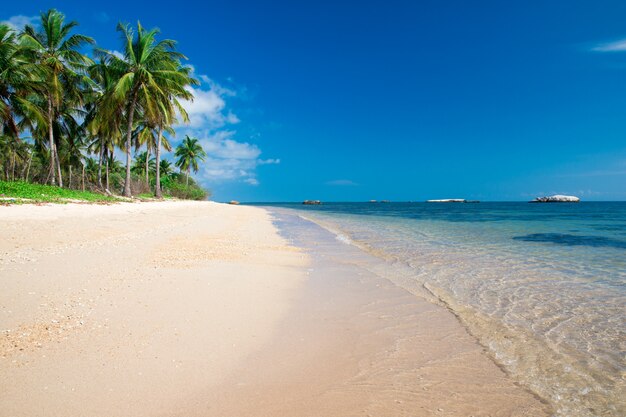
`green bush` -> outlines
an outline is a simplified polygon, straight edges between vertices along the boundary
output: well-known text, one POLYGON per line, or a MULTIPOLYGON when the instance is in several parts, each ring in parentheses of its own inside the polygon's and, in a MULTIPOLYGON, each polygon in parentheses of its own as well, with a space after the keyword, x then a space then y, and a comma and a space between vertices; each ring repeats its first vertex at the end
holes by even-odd
POLYGON ((94 192, 73 190, 69 189, 46 185, 36 184, 19 181, 10 182, 4 181, 0 181, 0 197, 4 197, 30 200, 36 202, 61 202, 69 200, 76 200, 94 202, 118 201, 117 198, 94 192))
POLYGON ((189 185, 186 186, 185 179, 181 177, 181 178, 172 179, 168 178, 162 183, 163 194, 182 199, 197 200, 205 200, 210 196, 209 192, 201 187, 192 179, 189 180, 189 185))

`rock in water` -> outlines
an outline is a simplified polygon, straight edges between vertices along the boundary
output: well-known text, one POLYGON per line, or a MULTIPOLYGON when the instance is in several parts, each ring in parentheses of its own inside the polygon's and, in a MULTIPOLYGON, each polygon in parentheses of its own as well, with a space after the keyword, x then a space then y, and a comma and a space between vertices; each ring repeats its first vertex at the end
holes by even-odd
POLYGON ((321 203, 321 201, 319 200, 306 200, 301 204, 308 205, 320 205, 321 203))
POLYGON ((580 202, 580 198, 575 196, 559 195, 554 195, 550 196, 545 196, 536 198, 530 202, 535 203, 560 203, 564 202, 569 203, 576 203, 580 202))
POLYGON ((239 201, 233 200, 232 200, 228 203, 231 205, 238 205, 240 204, 239 201))

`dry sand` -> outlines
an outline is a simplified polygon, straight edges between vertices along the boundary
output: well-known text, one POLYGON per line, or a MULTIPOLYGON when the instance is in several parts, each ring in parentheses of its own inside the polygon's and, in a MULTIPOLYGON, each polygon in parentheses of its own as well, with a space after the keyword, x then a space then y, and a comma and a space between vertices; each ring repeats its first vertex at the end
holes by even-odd
POLYGON ((346 262, 336 247, 320 245, 316 250, 296 248, 279 235, 267 211, 258 208, 202 202, 171 202, 109 205, 0 206, 0 416, 358 416, 415 416, 444 415, 473 416, 548 415, 548 408, 505 376, 488 358, 450 313, 346 262))

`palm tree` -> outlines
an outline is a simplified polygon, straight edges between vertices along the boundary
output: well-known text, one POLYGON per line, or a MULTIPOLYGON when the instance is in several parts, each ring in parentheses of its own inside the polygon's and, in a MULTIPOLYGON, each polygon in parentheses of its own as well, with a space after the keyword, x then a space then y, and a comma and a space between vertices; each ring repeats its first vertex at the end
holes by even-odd
POLYGON ((18 164, 22 165, 20 177, 24 178, 28 177, 33 154, 31 146, 20 138, 20 132, 28 125, 45 123, 45 116, 31 95, 37 91, 42 89, 43 85, 40 81, 40 72, 28 58, 24 50, 18 42, 17 35, 11 28, 4 24, 0 24, 0 149, 0 162, 5 168, 5 175, 8 179, 8 168, 11 168, 11 178, 15 179, 15 170, 18 164))
POLYGON ((79 24, 75 21, 65 23, 65 16, 56 10, 52 9, 41 14, 41 30, 37 31, 30 25, 26 26, 20 38, 22 45, 30 51, 39 68, 45 71, 45 88, 44 97, 47 109, 47 120, 48 138, 50 150, 50 163, 51 183, 55 185, 55 163, 57 170, 59 185, 63 186, 61 168, 54 133, 54 123, 59 116, 58 112, 61 104, 67 101, 81 101, 81 94, 80 89, 88 80, 84 75, 84 70, 92 61, 78 51, 83 45, 95 43, 92 38, 78 34, 70 35, 71 30, 79 24))
MULTIPOLYGON (((153 125, 152 121, 145 119, 138 126, 134 133, 135 139, 135 151, 145 144, 147 150, 141 154, 145 164, 145 168, 140 171, 146 176, 146 187, 150 190, 150 179, 148 175, 148 163, 154 163, 157 176, 157 182, 156 186, 160 188, 158 159, 160 155, 160 150, 161 146, 168 151, 172 151, 172 146, 167 138, 163 136, 163 129, 172 135, 176 132, 170 126, 161 127, 157 127, 153 125), (156 159, 150 159, 151 154, 156 152, 156 159)), ((160 197, 160 193, 155 190, 155 196, 160 197)))
POLYGON ((186 137, 181 144, 176 147, 175 156, 178 157, 175 165, 182 171, 186 171, 186 184, 188 187, 190 172, 193 168, 195 174, 198 170, 198 161, 205 161, 206 153, 201 146, 197 138, 190 138, 187 134, 186 137))
POLYGON ((6 24, 0 24, 0 124, 0 135, 6 136, 7 141, 9 135, 17 137, 19 133, 14 116, 13 104, 16 97, 15 84, 21 84, 28 76, 25 68, 18 56, 18 47, 15 34, 6 24))
POLYGON ((176 180, 180 174, 176 171, 173 163, 166 159, 160 160, 159 170, 160 184, 160 188, 159 198, 163 198, 163 190, 170 188, 172 182, 176 180))
POLYGON ((154 158, 151 158, 149 152, 142 152, 137 154, 132 165, 131 170, 134 173, 138 175, 146 175, 149 179, 149 175, 155 172, 156 167, 154 158))
POLYGON ((176 42, 168 39, 156 42, 156 37, 159 29, 145 30, 138 22, 136 31, 127 25, 118 24, 118 30, 123 34, 124 46, 123 58, 119 58, 109 51, 100 51, 117 74, 117 81, 113 91, 116 98, 125 104, 126 120, 126 176, 123 195, 131 197, 131 145, 135 114, 138 109, 147 117, 153 117, 158 111, 159 101, 163 102, 168 93, 162 89, 166 86, 184 83, 184 75, 178 71, 180 59, 187 59, 181 54, 175 51, 176 42))
POLYGON ((169 160, 165 159, 163 160, 162 160, 159 169, 160 167, 160 176, 163 178, 170 178, 174 172, 172 164, 169 160))
POLYGON ((105 159, 106 164, 105 169, 106 176, 105 177, 106 182, 105 185, 105 190, 107 193, 110 188, 111 176, 115 185, 118 183, 117 178, 122 178, 121 174, 125 169, 121 162, 115 159, 115 156, 113 150, 110 150, 106 156, 105 159))
POLYGON ((189 101, 193 101, 193 95, 187 87, 191 85, 198 85, 199 81, 191 77, 191 67, 179 66, 177 70, 180 77, 174 82, 162 87, 164 94, 161 98, 157 111, 153 118, 157 126, 156 165, 155 197, 162 198, 162 194, 160 172, 160 157, 161 145, 168 151, 172 150, 167 138, 163 135, 164 131, 172 135, 176 133, 170 126, 176 121, 175 112, 179 114, 185 123, 190 120, 186 111, 179 101, 179 99, 184 99, 189 101))
MULTIPOLYGON (((84 150, 86 138, 84 125, 78 121, 86 115, 81 104, 71 100, 64 100, 58 107, 57 116, 53 124, 53 128, 54 136, 57 144, 63 146, 57 146, 57 163, 59 167, 66 167, 71 172, 73 167, 82 168, 84 156, 82 152, 84 150)), ((59 185, 63 185, 61 178, 61 171, 59 171, 59 185)))
POLYGON ((18 43, 16 33, 5 24, 0 24, 0 135, 4 135, 18 141, 20 129, 15 116, 27 116, 35 123, 44 121, 43 115, 33 103, 27 97, 38 88, 42 87, 36 76, 38 72, 32 63, 28 60, 24 50, 18 43))
MULTIPOLYGON (((103 58, 89 68, 89 73, 96 85, 94 89, 92 101, 89 104, 85 121, 85 125, 89 134, 93 140, 90 145, 89 150, 99 155, 97 181, 99 187, 103 189, 102 180, 102 164, 108 160, 109 152, 114 150, 115 144, 121 140, 121 126, 123 122, 123 105, 114 99, 113 90, 116 81, 112 70, 103 58)), ((108 191, 108 182, 105 188, 108 191)))

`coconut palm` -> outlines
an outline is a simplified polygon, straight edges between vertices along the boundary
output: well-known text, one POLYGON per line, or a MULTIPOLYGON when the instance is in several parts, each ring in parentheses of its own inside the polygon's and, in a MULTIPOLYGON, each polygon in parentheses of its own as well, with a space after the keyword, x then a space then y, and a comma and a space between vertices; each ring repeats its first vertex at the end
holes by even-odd
POLYGON ((160 168, 160 176, 163 178, 171 178, 174 173, 174 169, 172 164, 169 160, 165 159, 161 161, 160 168))
POLYGON ((135 163, 130 170, 136 173, 143 173, 145 177, 146 188, 150 191, 149 172, 150 174, 149 164, 151 160, 150 156, 156 145, 156 137, 154 128, 149 121, 144 119, 137 127, 134 133, 135 152, 137 152, 139 148, 145 145, 147 151, 135 156, 135 163), (136 165, 139 163, 139 159, 145 164, 140 170, 136 165))
MULTIPOLYGON (((84 126, 80 121, 86 115, 81 105, 71 100, 64 100, 58 107, 57 116, 53 124, 53 130, 56 143, 61 146, 57 146, 57 162, 59 166, 67 168, 71 172, 72 168, 78 168, 82 169, 83 152, 86 148, 86 138, 84 126)), ((61 176, 58 183, 62 185, 61 176)))
POLYGON ((86 68, 92 61, 78 51, 84 44, 93 44, 94 42, 92 38, 79 34, 69 34, 79 24, 73 21, 65 24, 65 15, 53 9, 41 14, 41 30, 36 31, 32 25, 27 25, 20 37, 21 43, 32 55, 39 68, 45 71, 45 86, 44 99, 46 107, 48 138, 50 150, 50 167, 51 183, 55 185, 55 163, 57 170, 59 185, 63 186, 61 168, 54 133, 54 123, 59 116, 59 109, 62 103, 70 101, 81 102, 81 87, 90 81, 83 75, 86 68))
MULTIPOLYGON (((163 129, 172 135, 176 132, 169 126, 161 127, 156 127, 152 121, 144 119, 138 126, 134 134, 135 151, 136 150, 145 145, 147 156, 142 158, 146 166, 142 171, 146 178, 146 185, 149 190, 150 184, 148 172, 156 172, 157 168, 159 164, 158 157, 160 157, 160 148, 162 147, 169 151, 173 150, 167 137, 162 136, 163 129), (148 170, 148 160, 151 163, 155 162, 155 166, 153 170, 148 170), (154 153, 157 159, 150 159, 150 157, 154 153)), ((157 173, 156 177, 157 181, 157 187, 160 187, 160 177, 157 173)), ((160 193, 155 192, 156 197, 160 197, 160 193)))
MULTIPOLYGON (((89 148, 90 152, 99 154, 97 181, 99 187, 102 188, 102 165, 107 160, 109 153, 113 151, 115 146, 121 139, 121 126, 123 122, 123 105, 114 98, 113 91, 116 81, 114 74, 105 59, 101 59, 89 68, 89 73, 95 84, 93 94, 93 98, 88 105, 85 123, 88 133, 93 138, 89 148)), ((108 190, 108 184, 105 188, 108 190)))
POLYGON ((45 122, 44 114, 34 101, 29 99, 32 94, 42 87, 38 70, 28 58, 23 48, 18 44, 16 32, 4 24, 0 24, 0 149, 0 163, 5 169, 5 176, 8 180, 8 170, 10 166, 11 179, 15 178, 15 171, 17 166, 21 165, 21 178, 28 177, 33 155, 31 146, 20 139, 20 133, 26 126, 45 122))
POLYGON ((150 154, 145 151, 136 155, 133 163, 131 169, 132 172, 138 175, 146 175, 149 179, 149 175, 154 173, 156 168, 155 159, 150 157, 150 154))
POLYGON ((28 157, 28 150, 25 143, 20 141, 15 141, 10 135, 0 135, 0 167, 3 171, 5 180, 10 181, 15 180, 15 176, 16 168, 19 168, 19 165, 23 165, 28 157))
POLYGON ((155 114, 151 115, 153 120, 157 127, 157 143, 155 148, 156 164, 155 197, 162 198, 162 194, 160 174, 160 153, 162 145, 167 151, 171 151, 171 147, 166 136, 163 135, 164 132, 174 136, 175 132, 170 126, 176 122, 175 114, 178 113, 184 123, 189 121, 188 114, 178 99, 183 99, 189 101, 193 101, 193 95, 187 86, 199 84, 198 80, 191 77, 191 67, 179 66, 177 70, 179 76, 176 81, 161 87, 161 89, 164 93, 159 101, 159 105, 155 114))
POLYGON ((105 191, 109 192, 111 182, 117 186, 121 181, 123 177, 123 173, 125 169, 122 163, 115 158, 114 151, 110 150, 105 158, 106 165, 105 166, 105 191))
POLYGON ((20 65, 23 61, 19 59, 15 33, 6 25, 0 23, 0 124, 0 135, 4 136, 6 141, 10 135, 17 136, 19 132, 17 126, 14 115, 13 104, 16 97, 15 92, 15 84, 21 84, 24 80, 28 78, 28 74, 23 70, 25 66, 20 65))
POLYGON ((82 164, 83 172, 83 185, 85 182, 85 178, 91 183, 96 183, 99 167, 99 162, 97 159, 89 157, 85 157, 83 161, 83 166, 82 164))
POLYGON ((17 141, 20 130, 16 119, 17 116, 28 116, 34 123, 43 121, 43 115, 35 105, 28 100, 29 94, 42 86, 37 77, 38 72, 36 67, 28 60, 24 50, 18 43, 16 33, 5 24, 0 24, 0 134, 17 141))
POLYGON ((195 174, 199 170, 198 163, 200 161, 204 161, 207 155, 199 143, 198 138, 192 138, 186 135, 186 137, 176 149, 175 154, 177 158, 176 165, 180 170, 186 172, 186 185, 189 186, 189 181, 190 171, 193 170, 195 174))
POLYGON ((118 29, 122 34, 125 46, 122 59, 108 51, 100 51, 117 74, 117 81, 113 91, 116 98, 125 104, 126 122, 126 177, 123 194, 128 197, 132 196, 130 184, 131 176, 131 146, 135 114, 138 110, 148 117, 156 115, 158 111, 159 101, 164 102, 168 94, 164 90, 165 86, 184 83, 184 75, 178 71, 181 59, 186 59, 183 55, 175 51, 176 42, 168 39, 160 41, 155 40, 159 29, 145 30, 138 22, 136 31, 128 25, 119 24, 118 29))

